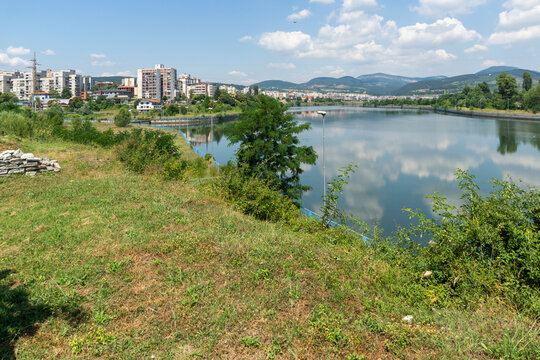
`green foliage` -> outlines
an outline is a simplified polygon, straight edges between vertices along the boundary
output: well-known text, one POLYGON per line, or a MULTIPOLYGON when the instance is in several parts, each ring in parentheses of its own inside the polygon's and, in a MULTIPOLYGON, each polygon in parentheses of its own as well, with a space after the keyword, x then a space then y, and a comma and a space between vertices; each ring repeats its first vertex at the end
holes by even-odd
POLYGON ((171 116, 178 115, 180 111, 179 106, 175 104, 171 104, 167 106, 166 107, 164 113, 165 116, 171 116))
POLYGON ((34 122, 27 117, 21 114, 12 112, 0 112, 0 132, 8 134, 11 134, 22 137, 31 137, 33 133, 34 126, 34 122))
POLYGON ((301 132, 310 128, 310 123, 298 124, 293 115, 285 113, 286 108, 278 101, 268 96, 260 95, 243 107, 243 111, 238 120, 232 128, 229 137, 232 144, 239 143, 240 146, 236 154, 237 164, 243 164, 249 175, 267 180, 278 185, 283 194, 295 200, 300 199, 302 192, 309 188, 300 184, 299 178, 302 171, 301 164, 314 164, 317 157, 314 150, 311 146, 300 146, 298 136, 301 132))
POLYGON ((532 87, 532 77, 530 73, 531 72, 524 72, 523 75, 523 83, 522 87, 524 91, 529 91, 532 87))
POLYGON ((187 106, 181 106, 180 108, 180 112, 182 115, 186 115, 188 112, 187 106))
POLYGON ((431 280, 446 285, 453 294, 466 297, 492 293, 505 294, 518 305, 537 312, 540 310, 540 192, 534 188, 525 188, 509 181, 493 180, 493 191, 486 197, 481 196, 473 175, 468 172, 459 170, 457 174, 460 188, 463 192, 461 198, 464 202, 459 209, 446 203, 445 199, 437 195, 432 196, 434 212, 440 217, 440 221, 426 218, 423 214, 409 210, 411 217, 418 218, 418 225, 411 228, 407 236, 427 236, 431 238, 429 247, 413 249, 419 252, 418 264, 433 273, 431 280))
POLYGON ((517 84, 516 79, 512 76, 508 75, 504 72, 496 77, 496 81, 498 88, 498 93, 505 99, 509 99, 517 93, 517 84))
MULTIPOLYGON (((133 129, 128 138, 122 144, 118 146, 117 151, 118 158, 125 164, 128 169, 140 173, 152 166, 156 167, 160 167, 169 160, 179 158, 180 154, 178 147, 174 143, 174 135, 159 131, 151 131, 153 130, 144 131, 141 129, 133 129)), ((174 170, 169 173, 174 174, 174 170)))
POLYGON ((259 337, 249 337, 245 336, 241 338, 241 341, 244 345, 245 346, 249 348, 258 348, 262 345, 261 344, 258 338, 259 337))
POLYGON ((61 98, 66 99, 68 99, 72 97, 72 93, 70 89, 68 88, 64 88, 61 93, 61 98))
POLYGON ((101 132, 96 129, 89 120, 81 121, 79 118, 75 118, 72 122, 72 129, 68 129, 62 126, 57 125, 52 128, 52 135, 61 139, 83 144, 93 144, 105 147, 110 147, 119 144, 125 140, 130 134, 123 132, 115 134, 113 130, 111 129, 101 132))
POLYGON ((282 195, 277 187, 269 181, 255 177, 244 167, 229 166, 223 169, 223 174, 217 182, 217 186, 218 190, 227 201, 235 205, 240 211, 253 216, 258 219, 273 221, 290 221, 299 216, 299 210, 290 199, 282 195))
POLYGON ((163 172, 165 177, 169 179, 182 179, 185 174, 187 166, 187 162, 176 158, 171 158, 163 163, 163 172))
POLYGON ((350 164, 347 166, 339 169, 337 177, 331 180, 328 184, 328 188, 325 197, 323 197, 323 206, 321 207, 322 217, 322 222, 325 227, 328 227, 332 221, 336 220, 342 224, 346 224, 347 218, 343 211, 340 210, 338 206, 338 200, 343 191, 343 187, 347 184, 351 174, 355 168, 358 168, 358 164, 350 164))
POLYGON ((126 127, 129 123, 131 119, 131 115, 128 109, 122 107, 114 117, 114 122, 116 126, 121 127, 126 127))
POLYGON ((526 92, 524 96, 524 104, 526 108, 530 110, 534 113, 540 112, 540 83, 533 88, 526 92))

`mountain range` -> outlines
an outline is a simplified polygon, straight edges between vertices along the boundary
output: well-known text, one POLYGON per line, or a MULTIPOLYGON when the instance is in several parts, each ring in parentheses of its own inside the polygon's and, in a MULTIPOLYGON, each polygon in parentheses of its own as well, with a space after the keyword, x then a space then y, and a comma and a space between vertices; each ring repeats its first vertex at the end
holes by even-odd
POLYGON ((496 77, 503 72, 516 77, 518 84, 521 84, 523 72, 529 71, 535 83, 540 80, 540 72, 513 67, 503 66, 496 66, 485 69, 474 74, 467 74, 449 77, 443 75, 428 77, 411 77, 392 75, 381 73, 362 75, 357 77, 347 76, 338 78, 326 77, 317 77, 307 82, 298 84, 279 80, 270 80, 257 83, 251 86, 257 85, 262 89, 268 90, 289 91, 297 90, 302 91, 333 92, 365 92, 371 95, 420 95, 458 92, 465 86, 475 86, 479 83, 485 81, 492 89, 496 88, 496 77))

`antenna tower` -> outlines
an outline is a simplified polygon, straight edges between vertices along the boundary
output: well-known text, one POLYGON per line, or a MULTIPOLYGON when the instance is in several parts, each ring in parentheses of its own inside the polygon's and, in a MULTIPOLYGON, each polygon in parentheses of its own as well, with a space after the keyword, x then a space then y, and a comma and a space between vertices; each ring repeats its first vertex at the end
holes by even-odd
POLYGON ((32 94, 38 92, 39 88, 39 84, 37 76, 37 66, 42 64, 38 64, 37 61, 36 57, 36 53, 34 51, 34 56, 32 60, 31 59, 32 66, 30 66, 28 67, 32 69, 32 87, 31 85, 32 94))

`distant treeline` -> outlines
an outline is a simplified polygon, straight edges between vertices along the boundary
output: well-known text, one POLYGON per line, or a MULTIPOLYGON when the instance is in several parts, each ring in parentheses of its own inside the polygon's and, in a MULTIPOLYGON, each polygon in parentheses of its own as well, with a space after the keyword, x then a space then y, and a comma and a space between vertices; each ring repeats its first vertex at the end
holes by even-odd
POLYGON ((424 98, 420 99, 406 98, 401 98, 371 101, 366 102, 365 104, 374 106, 393 105, 407 105, 430 106, 444 108, 471 108, 482 109, 511 110, 524 110, 536 113, 540 111, 540 84, 533 88, 531 76, 527 71, 523 75, 523 88, 519 89, 515 78, 502 72, 497 78, 497 89, 492 92, 486 82, 479 83, 476 87, 472 88, 466 85, 459 93, 441 95, 437 98, 424 98))

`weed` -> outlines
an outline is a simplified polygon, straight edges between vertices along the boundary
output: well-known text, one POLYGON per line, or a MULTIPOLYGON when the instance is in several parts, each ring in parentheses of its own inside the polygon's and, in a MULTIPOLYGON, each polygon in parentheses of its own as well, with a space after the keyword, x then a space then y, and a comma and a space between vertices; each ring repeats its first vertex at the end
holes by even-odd
POLYGON ((241 341, 246 347, 251 348, 251 347, 255 348, 259 348, 261 345, 260 341, 259 341, 258 337, 249 337, 245 336, 241 338, 241 341))

